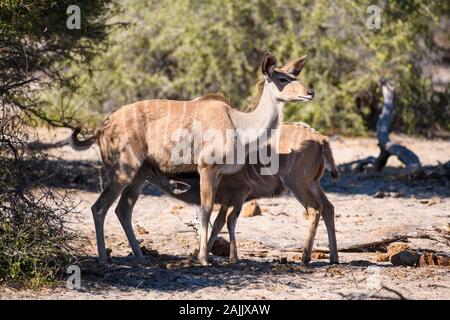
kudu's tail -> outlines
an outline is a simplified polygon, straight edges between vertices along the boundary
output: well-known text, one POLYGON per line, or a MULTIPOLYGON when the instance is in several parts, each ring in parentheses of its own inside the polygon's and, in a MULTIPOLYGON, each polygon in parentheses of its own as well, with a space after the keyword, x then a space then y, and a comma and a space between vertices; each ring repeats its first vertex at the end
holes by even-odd
POLYGON ((97 138, 97 134, 85 140, 80 140, 77 135, 81 132, 81 128, 79 127, 74 129, 70 138, 70 144, 73 149, 79 151, 87 150, 88 149, 96 142, 97 138))
POLYGON ((330 170, 332 178, 335 180, 339 178, 339 172, 335 164, 331 149, 328 141, 323 142, 323 155, 325 163, 326 169, 330 170))

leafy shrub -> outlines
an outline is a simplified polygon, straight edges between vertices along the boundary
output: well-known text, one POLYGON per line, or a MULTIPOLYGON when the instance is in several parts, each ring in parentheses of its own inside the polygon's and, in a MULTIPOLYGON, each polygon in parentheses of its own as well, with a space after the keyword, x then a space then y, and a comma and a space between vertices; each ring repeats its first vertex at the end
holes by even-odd
MULTIPOLYGON (((158 98, 189 99, 208 92, 220 91, 231 97, 234 106, 246 108, 253 86, 260 77, 259 64, 264 51, 272 51, 282 63, 308 53, 308 60, 301 78, 317 92, 313 103, 288 105, 286 115, 288 120, 303 120, 320 129, 334 129, 344 133, 362 133, 374 128, 380 105, 379 80, 389 78, 396 88, 396 119, 394 129, 411 133, 427 131, 438 125, 449 128, 449 117, 439 116, 449 110, 449 98, 442 95, 436 104, 432 84, 422 71, 423 65, 432 64, 435 46, 432 33, 441 16, 449 13, 449 5, 444 1, 368 1, 361 0, 333 2, 326 0, 298 0, 252 1, 214 0, 206 2, 185 0, 174 2, 170 1, 124 0, 122 4, 122 14, 110 21, 127 23, 129 27, 119 29, 111 34, 111 47, 92 64, 102 71, 82 75, 83 93, 72 98, 71 106, 82 106, 100 113, 106 113, 116 107, 136 100, 158 98), (368 4, 378 4, 381 8, 381 30, 370 30, 366 25, 368 4)), ((74 74, 82 73, 76 65, 70 70, 74 74)), ((58 101, 50 100, 54 105, 58 101)))
POLYGON ((115 10, 114 0, 81 0, 77 1, 65 0, 9 0, 0 2, 0 282, 16 286, 25 285, 35 287, 55 281, 64 270, 68 262, 72 261, 77 244, 78 235, 69 228, 68 219, 75 207, 66 194, 61 194, 57 190, 44 187, 42 181, 32 179, 23 172, 31 159, 44 157, 28 148, 28 131, 26 125, 35 124, 34 120, 39 119, 54 126, 73 126, 75 119, 70 110, 60 109, 52 113, 46 102, 42 99, 41 90, 55 88, 73 93, 79 85, 79 78, 67 72, 67 67, 72 63, 85 68, 88 74, 90 64, 97 53, 106 48, 104 41, 107 37, 109 27, 106 23, 107 16, 115 10), (68 5, 77 4, 81 9, 81 30, 69 30, 66 26, 68 5))
POLYGON ((17 286, 25 285, 35 288, 43 285, 52 283, 63 275, 68 265, 75 260, 75 252, 79 251, 76 245, 77 234, 69 230, 67 226, 67 215, 73 211, 72 207, 66 203, 68 197, 55 197, 55 191, 40 189, 24 193, 16 191, 0 194, 0 201, 2 205, 0 217, 0 282, 17 286))
POLYGON ((68 215, 74 212, 75 206, 66 195, 42 186, 41 181, 31 181, 25 173, 26 163, 40 155, 29 152, 25 144, 27 134, 19 114, 9 113, 4 110, 0 123, 0 138, 2 142, 0 145, 0 282, 17 286, 24 285, 35 287, 53 282, 73 258, 78 237, 76 233, 70 230, 68 226, 68 215))

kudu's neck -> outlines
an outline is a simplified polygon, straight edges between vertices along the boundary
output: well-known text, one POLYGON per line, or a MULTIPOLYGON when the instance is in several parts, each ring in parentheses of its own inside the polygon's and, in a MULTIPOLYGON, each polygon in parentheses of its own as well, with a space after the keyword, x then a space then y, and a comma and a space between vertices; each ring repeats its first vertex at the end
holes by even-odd
POLYGON ((280 127, 282 120, 282 113, 284 102, 280 101, 271 95, 269 84, 265 82, 260 101, 254 111, 246 113, 237 111, 235 111, 230 115, 236 129, 247 131, 251 131, 252 130, 257 132, 270 130, 271 129, 276 129, 280 127))

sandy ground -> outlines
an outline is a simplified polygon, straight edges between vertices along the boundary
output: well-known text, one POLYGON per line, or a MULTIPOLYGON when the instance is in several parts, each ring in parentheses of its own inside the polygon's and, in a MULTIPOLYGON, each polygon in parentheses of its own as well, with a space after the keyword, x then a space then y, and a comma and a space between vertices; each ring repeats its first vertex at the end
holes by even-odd
MULTIPOLYGON (((329 266, 326 259, 313 260, 307 269, 297 260, 301 253, 295 251, 302 246, 307 233, 307 222, 303 216, 304 208, 290 195, 272 199, 263 199, 258 202, 264 211, 261 216, 239 219, 237 227, 238 246, 241 262, 236 265, 229 264, 225 258, 211 256, 212 266, 204 268, 198 265, 191 255, 197 245, 196 234, 188 224, 194 217, 193 209, 188 205, 153 191, 145 192, 136 203, 133 220, 136 233, 148 249, 157 250, 158 254, 148 258, 148 265, 144 267, 134 266, 127 240, 113 211, 107 217, 105 227, 107 247, 112 250, 112 264, 104 267, 96 266, 95 234, 90 208, 99 194, 86 188, 72 188, 73 196, 80 201, 78 222, 73 226, 89 238, 85 247, 87 254, 81 263, 82 288, 78 290, 67 288, 64 281, 55 287, 36 291, 16 291, 9 288, 0 288, 0 298, 79 299, 336 299, 367 298, 379 296, 398 298, 396 294, 385 289, 375 290, 370 288, 375 283, 380 283, 410 299, 450 299, 450 268, 430 266, 422 268, 394 267, 388 262, 377 262, 376 252, 352 253, 340 253, 341 265, 329 266)), ((326 176, 323 184, 329 198, 335 207, 338 247, 342 247, 381 238, 389 232, 406 230, 410 231, 450 223, 450 190, 448 180, 429 180, 409 181, 399 180, 396 175, 401 165, 396 159, 389 159, 388 167, 382 174, 366 173, 343 174, 339 182, 333 183, 326 176), (374 194, 379 191, 396 192, 400 197, 375 198, 374 194)), ((428 140, 394 135, 393 139, 401 142, 418 154, 424 165, 436 165, 450 160, 450 141, 428 140)), ((332 137, 331 142, 337 165, 378 153, 375 139, 332 137)), ((97 148, 77 153, 67 147, 52 152, 55 157, 71 161, 97 161, 99 157, 97 148)), ((430 240, 410 239, 410 247, 450 252, 447 245, 430 240)), ((320 222, 314 246, 322 248, 327 247, 326 227, 320 222)), ((58 139, 68 134, 65 130, 49 133, 42 129, 40 134, 58 139)))

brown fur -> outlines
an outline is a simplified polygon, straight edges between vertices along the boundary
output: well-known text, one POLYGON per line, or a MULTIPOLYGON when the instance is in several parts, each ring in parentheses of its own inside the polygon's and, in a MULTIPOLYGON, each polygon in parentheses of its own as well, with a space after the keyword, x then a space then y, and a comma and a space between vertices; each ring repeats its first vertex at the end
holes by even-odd
MULTIPOLYGON (((282 119, 282 109, 286 101, 304 101, 312 99, 311 91, 295 78, 291 78, 281 85, 280 78, 283 72, 276 69, 277 61, 271 54, 266 54, 261 67, 265 78, 265 86, 258 106, 252 113, 243 113, 233 109, 225 102, 214 99, 203 99, 188 101, 154 100, 141 101, 120 107, 110 115, 98 132, 97 139, 91 138, 86 141, 79 141, 76 130, 72 136, 72 145, 76 148, 86 149, 97 140, 108 179, 107 185, 92 208, 97 238, 99 261, 104 264, 107 260, 104 237, 104 220, 109 208, 120 194, 121 196, 116 213, 124 229, 135 257, 142 263, 144 259, 131 224, 132 205, 126 206, 126 202, 132 203, 132 199, 137 198, 139 191, 133 185, 142 185, 143 179, 142 172, 152 173, 159 171, 167 175, 173 175, 194 172, 198 172, 200 176, 200 191, 201 223, 199 260, 203 265, 207 264, 208 253, 207 249, 208 223, 215 199, 216 189, 222 176, 235 173, 242 168, 242 164, 210 164, 205 160, 208 155, 208 142, 200 141, 197 154, 195 145, 190 145, 191 163, 173 163, 171 156, 176 144, 171 138, 176 131, 182 129, 191 131, 193 122, 200 122, 203 130, 213 129, 221 131, 222 137, 226 137, 226 130, 249 129, 262 132, 278 128, 282 119)), ((234 149, 235 140, 229 141, 223 140, 220 156, 225 163, 227 152, 234 149)), ((304 59, 296 63, 303 65, 304 59)))
MULTIPOLYGON (((242 170, 234 174, 222 177, 216 193, 215 202, 222 206, 215 221, 208 245, 210 249, 214 243, 216 237, 227 221, 231 245, 230 256, 230 261, 237 262, 237 253, 234 228, 241 209, 244 202, 254 199, 278 196, 290 190, 307 211, 307 216, 310 222, 309 231, 302 260, 305 264, 309 262, 316 230, 320 216, 323 217, 328 232, 331 263, 338 263, 338 257, 334 223, 334 208, 319 185, 326 166, 332 173, 333 177, 337 177, 338 171, 335 165, 327 137, 303 124, 286 124, 281 126, 280 145, 280 167, 277 175, 259 175, 261 164, 246 164, 242 170), (227 211, 232 206, 232 211, 227 215, 227 211)), ((168 194, 176 198, 189 203, 200 205, 200 194, 199 189, 200 179, 197 173, 181 175, 175 175, 169 177, 190 185, 191 189, 184 193, 174 194, 167 181, 168 177, 162 174, 153 175, 150 181, 168 194)), ((140 186, 136 185, 131 187, 139 190, 140 186)))
POLYGON ((195 101, 202 100, 216 100, 224 102, 229 105, 231 106, 231 100, 226 96, 222 93, 209 93, 202 96, 195 99, 194 99, 195 101))

